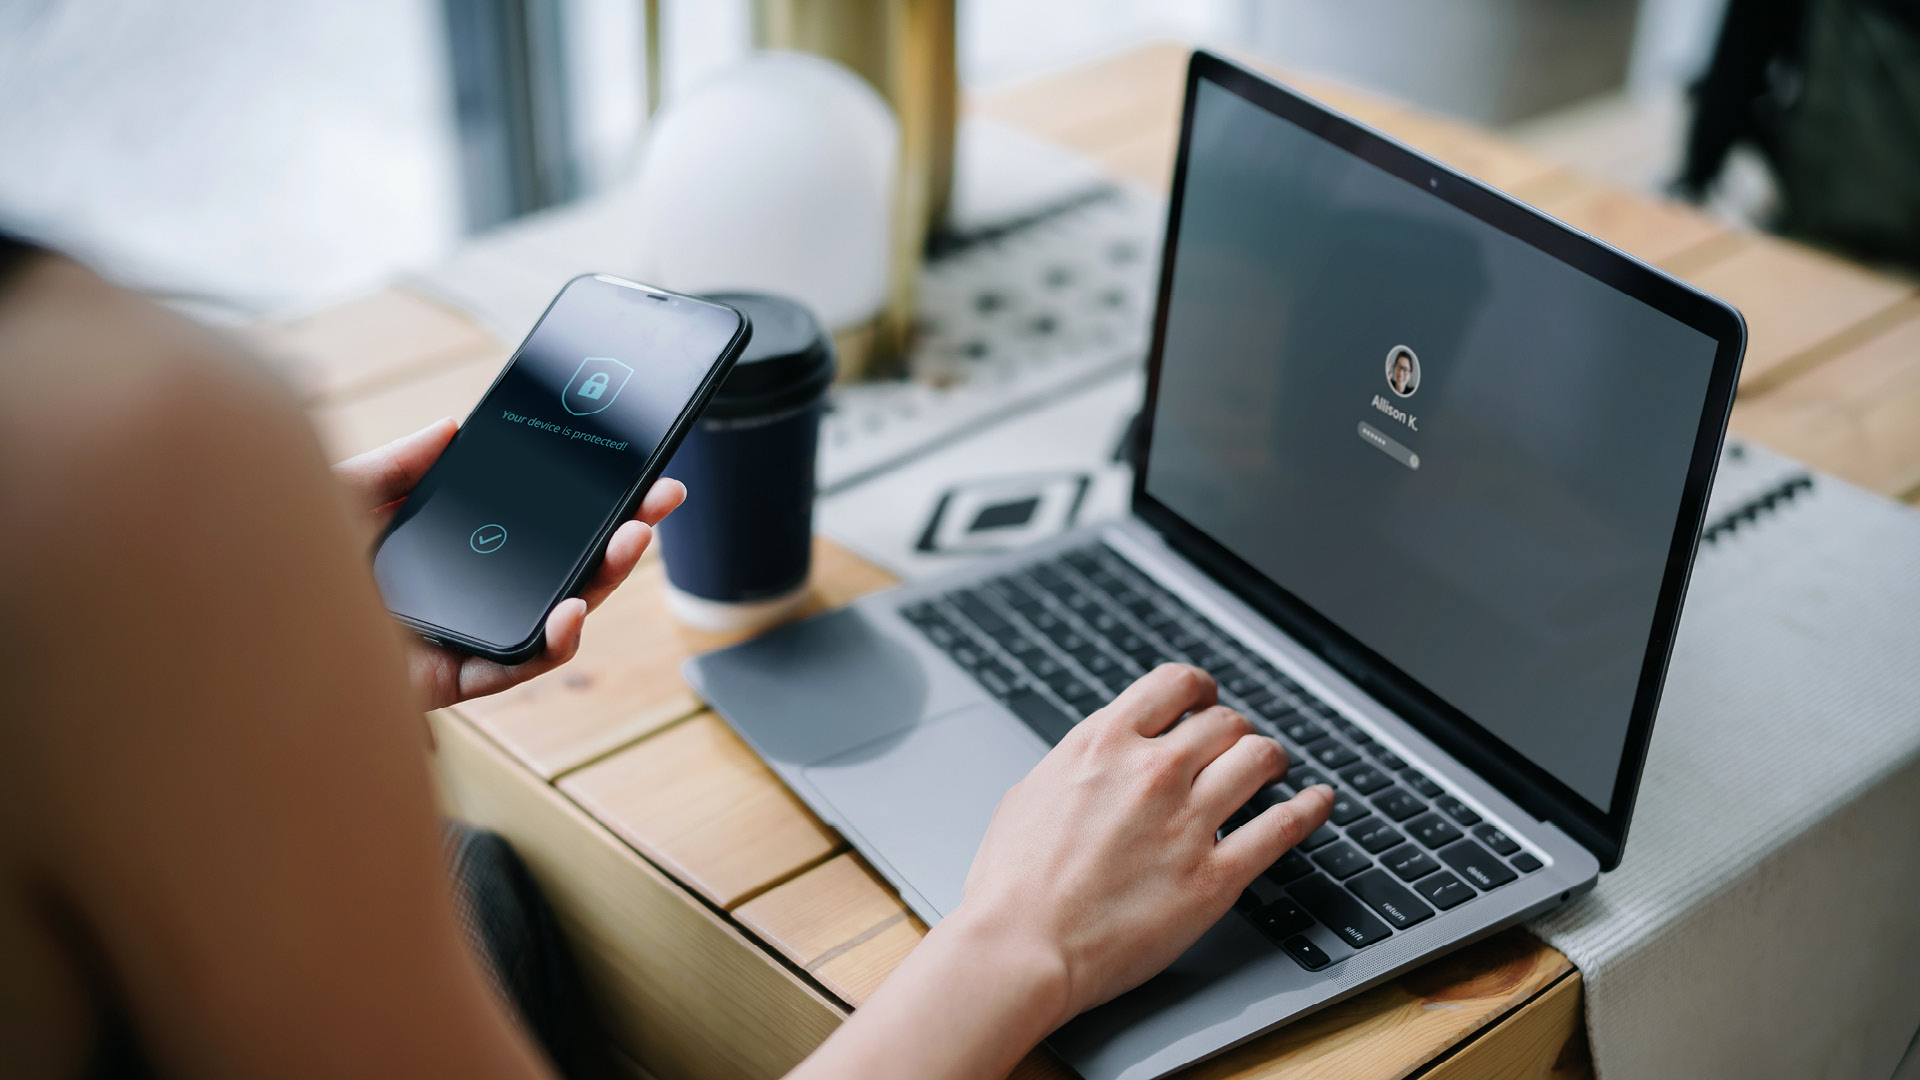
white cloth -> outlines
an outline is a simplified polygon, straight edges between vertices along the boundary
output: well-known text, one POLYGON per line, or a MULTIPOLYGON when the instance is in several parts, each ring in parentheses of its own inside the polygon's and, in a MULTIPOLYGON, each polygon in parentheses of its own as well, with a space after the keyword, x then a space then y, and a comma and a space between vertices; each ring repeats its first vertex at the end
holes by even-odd
MULTIPOLYGON (((1920 1023, 1920 513, 1819 475, 1810 490, 1700 550, 1623 860, 1590 894, 1531 925, 1583 972, 1593 1058, 1602 1080, 1666 1077, 1889 1077, 1920 1023)), ((1750 448, 1723 463, 1709 521, 1799 468, 1779 456, 1750 448)))

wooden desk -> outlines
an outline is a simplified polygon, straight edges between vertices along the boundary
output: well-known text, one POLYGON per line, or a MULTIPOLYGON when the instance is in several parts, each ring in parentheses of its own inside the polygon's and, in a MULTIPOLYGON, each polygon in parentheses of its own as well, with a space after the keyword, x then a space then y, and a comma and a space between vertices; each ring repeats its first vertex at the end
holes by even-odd
MULTIPOLYGON (((617 1039, 642 1072, 664 1077, 769 1077, 791 1066, 873 991, 924 930, 841 839, 808 812, 678 679, 679 659, 716 641, 675 627, 663 612, 661 564, 652 557, 589 623, 580 657, 567 668, 503 695, 437 715, 439 770, 450 807, 511 837, 553 895, 617 1039)), ((1344 110, 1736 302, 1749 317, 1753 339, 1733 423, 1738 431, 1887 496, 1920 497, 1920 302, 1912 285, 1767 237, 1733 231, 1688 209, 1593 181, 1490 135, 1332 85, 1303 86, 1344 110)), ((1555 951, 1511 930, 1191 1070, 1191 1077, 1580 1075, 1589 1072, 1582 1034, 1579 974, 1555 951)), ((331 450, 344 457, 470 407, 508 352, 467 318, 411 293, 392 289, 303 318, 257 327, 254 341, 288 366, 331 450)), ((1137 181, 1162 188, 1170 172, 1185 51, 1157 46, 973 101, 975 111, 1060 141, 1137 181)), ((816 605, 830 606, 889 583, 885 574, 824 541, 817 547, 816 605)), ((1022 1076, 1063 1076, 1067 1071, 1041 1051, 1022 1065, 1022 1076)))

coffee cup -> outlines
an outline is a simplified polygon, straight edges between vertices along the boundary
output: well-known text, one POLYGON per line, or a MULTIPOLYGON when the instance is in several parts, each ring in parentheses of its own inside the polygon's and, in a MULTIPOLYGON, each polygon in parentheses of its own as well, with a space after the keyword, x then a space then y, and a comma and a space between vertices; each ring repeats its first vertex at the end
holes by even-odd
POLYGON ((730 632, 756 629, 787 619, 805 603, 811 552, 816 450, 826 395, 836 373, 833 343, 806 307, 783 297, 743 292, 715 294, 711 298, 739 309, 753 321, 752 340, 665 470, 688 487, 688 501, 659 526, 658 538, 666 565, 669 609, 682 623, 704 630, 730 632))

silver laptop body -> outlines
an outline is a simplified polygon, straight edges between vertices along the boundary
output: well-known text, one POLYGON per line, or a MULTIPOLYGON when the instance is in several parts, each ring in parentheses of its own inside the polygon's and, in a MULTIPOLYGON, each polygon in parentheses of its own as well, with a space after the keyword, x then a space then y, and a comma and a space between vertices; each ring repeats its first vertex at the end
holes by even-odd
MULTIPOLYGON (((1232 63, 1198 52, 1189 75, 1132 515, 944 576, 865 597, 851 606, 687 662, 688 680, 804 801, 851 842, 929 925, 953 910, 994 807, 1091 700, 1131 681, 1145 659, 1202 659, 1233 672, 1221 695, 1288 748, 1294 767, 1336 784, 1349 818, 1279 865, 1165 974, 1060 1028, 1048 1044, 1088 1080, 1148 1080, 1199 1060, 1572 898, 1618 860, 1745 338, 1732 309, 1232 63), (1632 484, 1514 526, 1535 549, 1558 538, 1582 551, 1584 521, 1608 540, 1533 619, 1526 589, 1509 590, 1517 615, 1486 602, 1424 611, 1422 619, 1459 622, 1439 662, 1425 641, 1394 645, 1332 601, 1314 604, 1301 593, 1334 588, 1340 573, 1268 574, 1269 550, 1193 522, 1265 508, 1278 481, 1229 487, 1225 502, 1209 503, 1195 482, 1155 489, 1179 443, 1179 379, 1206 385, 1215 348, 1181 348, 1182 274, 1206 276, 1209 256, 1180 230, 1223 207, 1248 175, 1256 192, 1318 182, 1311 156, 1388 177, 1335 183, 1331 199, 1375 188, 1466 237, 1485 222, 1484 261, 1535 251, 1647 312, 1660 365, 1646 368, 1675 405, 1631 407, 1634 445, 1671 443, 1666 458, 1645 451, 1666 532, 1632 543, 1605 500, 1634 498, 1632 484), (1526 682, 1567 686, 1565 708, 1512 726, 1526 682), (1267 139, 1287 181, 1271 183, 1234 155, 1267 139), (1584 743, 1588 712, 1616 701, 1617 729, 1584 743), (1512 677, 1447 682, 1478 662, 1512 677), (1632 657, 1590 672, 1580 657, 1632 657), (1505 649, 1490 661, 1474 652, 1481 641, 1505 649)), ((1527 444, 1448 441, 1449 414, 1473 415, 1474 332, 1413 341, 1428 387, 1417 387, 1384 346, 1358 359, 1387 409, 1341 388, 1294 426, 1329 425, 1303 465, 1281 453, 1261 467, 1309 472, 1321 458, 1426 507, 1408 558, 1380 563, 1389 596, 1431 577, 1437 597, 1473 588, 1472 551, 1449 562, 1449 529, 1486 527, 1487 514, 1527 517, 1526 478, 1479 502, 1463 459, 1481 453, 1521 471, 1527 444), (1393 410, 1420 416, 1412 429, 1393 410)), ((1568 409, 1626 400, 1604 382, 1641 378, 1597 346, 1601 371, 1568 409)), ((1618 452, 1600 436, 1586 449, 1576 421, 1537 435, 1575 460, 1618 452)), ((1370 209, 1320 243, 1394 243, 1370 209)), ((1288 529, 1341 535, 1346 504, 1337 497, 1288 529)), ((1325 352, 1288 339, 1244 364, 1283 366, 1325 352)), ((1561 493, 1612 481, 1584 466, 1566 483, 1547 465, 1539 490, 1561 493)), ((1228 426, 1260 405, 1216 388, 1210 401, 1228 426)), ((1190 439, 1195 463, 1224 444, 1203 429, 1190 439)), ((1421 247, 1416 226, 1407 258, 1451 258, 1444 244, 1421 247)), ((1252 196, 1245 231, 1259 233, 1262 196, 1252 196)), ((1562 379, 1589 378, 1580 356, 1569 356, 1562 379)), ((1495 306, 1503 286, 1498 266, 1484 274, 1495 306)), ((1222 304, 1223 323, 1245 305, 1222 304)))

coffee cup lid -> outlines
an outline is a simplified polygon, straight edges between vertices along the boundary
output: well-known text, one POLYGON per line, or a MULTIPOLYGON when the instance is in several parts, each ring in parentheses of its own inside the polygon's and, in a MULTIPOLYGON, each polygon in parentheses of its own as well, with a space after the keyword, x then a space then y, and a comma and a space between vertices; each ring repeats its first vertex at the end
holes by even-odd
POLYGON ((835 370, 834 344, 805 305, 780 296, 748 292, 711 293, 709 298, 739 309, 752 320, 752 337, 733 370, 717 391, 706 413, 709 417, 731 419, 774 414, 804 405, 824 394, 833 381, 835 370))

